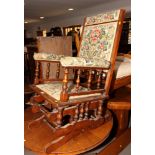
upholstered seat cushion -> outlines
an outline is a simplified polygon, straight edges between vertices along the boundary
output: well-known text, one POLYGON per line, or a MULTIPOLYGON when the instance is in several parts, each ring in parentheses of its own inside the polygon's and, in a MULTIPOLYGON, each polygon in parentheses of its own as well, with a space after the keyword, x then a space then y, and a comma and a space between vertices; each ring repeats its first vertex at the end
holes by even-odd
MULTIPOLYGON (((57 100, 60 100, 60 94, 62 90, 62 87, 63 83, 61 82, 54 82, 50 83, 44 84, 39 84, 35 86, 40 89, 42 91, 46 93, 52 97, 57 100)), ((84 95, 76 96, 72 96, 68 99, 71 100, 78 98, 90 97, 91 96, 102 95, 99 93, 93 93, 95 94, 84 95)), ((76 92, 76 85, 75 85, 71 82, 69 82, 68 85, 68 90, 69 94, 71 92, 73 92, 71 93, 76 92)), ((88 89, 84 87, 80 86, 79 91, 88 91, 88 89)))
POLYGON ((116 77, 117 79, 120 78, 125 77, 131 75, 131 60, 132 59, 121 56, 117 56, 115 66, 116 77))

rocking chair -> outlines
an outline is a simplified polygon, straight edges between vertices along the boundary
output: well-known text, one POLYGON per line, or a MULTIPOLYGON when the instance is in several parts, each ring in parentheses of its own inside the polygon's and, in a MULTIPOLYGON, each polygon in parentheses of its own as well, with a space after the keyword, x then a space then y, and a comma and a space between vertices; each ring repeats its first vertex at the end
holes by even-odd
MULTIPOLYGON (((40 113, 39 117, 34 116, 32 121, 25 123, 26 129, 25 142, 25 146, 31 148, 37 143, 41 143, 37 147, 43 148, 41 149, 47 153, 50 153, 56 150, 59 146, 64 144, 71 139, 83 132, 87 132, 93 129, 96 129, 109 122, 110 122, 109 130, 105 130, 105 134, 103 140, 98 136, 98 142, 91 147, 84 149, 81 152, 87 151, 103 142, 110 133, 112 126, 112 116, 110 111, 104 106, 105 100, 107 100, 113 75, 119 42, 125 13, 125 10, 117 10, 94 16, 85 18, 83 29, 79 55, 78 57, 72 57, 50 53, 35 53, 34 58, 36 63, 35 78, 32 88, 36 94, 30 99, 30 101, 34 115, 40 113), (40 125, 40 128, 44 128, 40 122, 44 122, 48 128, 49 132, 52 136, 48 139, 48 135, 45 139, 44 134, 41 130, 38 135, 36 135, 32 139, 31 134, 36 127, 36 125, 40 125), (83 86, 80 81, 80 74, 84 71, 89 71, 88 74, 87 85, 83 86), (55 79, 50 77, 50 64, 53 63, 58 64, 57 67, 55 79), (46 66, 46 72, 45 77, 40 75, 40 67, 43 62, 46 66), (59 78, 60 64, 64 69, 64 79, 59 78), (96 85, 92 84, 92 73, 96 72, 96 85), (77 73, 76 80, 74 80, 74 76, 68 76, 70 70, 73 70, 72 74, 77 73), (47 138, 48 140, 48 144, 43 142, 47 138)), ((104 129, 103 127, 102 133, 104 133, 104 129)))

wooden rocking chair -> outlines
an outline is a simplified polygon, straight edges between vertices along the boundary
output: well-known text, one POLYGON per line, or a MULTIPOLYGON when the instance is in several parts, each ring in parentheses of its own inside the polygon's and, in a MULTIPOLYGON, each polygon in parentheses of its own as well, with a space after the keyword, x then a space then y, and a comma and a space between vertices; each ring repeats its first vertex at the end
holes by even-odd
MULTIPOLYGON (((102 139, 98 137, 98 142, 91 147, 84 149, 81 152, 87 151, 98 145, 104 141, 111 131, 113 118, 110 111, 108 111, 104 105, 106 99, 107 101, 113 75, 117 53, 125 12, 124 10, 117 10, 85 18, 83 29, 79 55, 78 57, 66 57, 62 55, 58 55, 49 53, 35 53, 34 58, 36 62, 36 69, 34 83, 32 88, 36 94, 29 100, 32 106, 32 110, 34 113, 33 119, 25 122, 25 147, 29 148, 35 151, 40 150, 42 152, 50 153, 54 151, 59 147, 82 132, 86 133, 91 130, 100 127, 105 124, 110 122, 109 128, 105 130, 106 133, 102 139), (84 71, 89 71, 86 88, 80 83, 80 74, 84 71), (58 68, 56 71, 56 78, 50 78, 50 63, 56 63, 58 68), (48 127, 49 132, 49 136, 45 137, 45 133, 41 131, 36 135, 32 137, 33 131, 44 127, 44 129, 48 127), (43 62, 46 66, 46 72, 45 77, 40 75, 40 67, 43 62), (60 64, 64 69, 64 79, 59 78, 59 70, 60 64), (77 71, 77 76, 74 84, 74 78, 69 78, 69 70, 73 70, 72 74, 77 71), (92 72, 96 72, 96 85, 92 84, 92 72), (37 143, 39 143, 35 149, 31 148, 37 143), (48 143, 45 144, 45 139, 48 139, 48 143), (41 124, 43 121, 46 127, 41 124)), ((102 132, 104 133, 104 127, 102 132)))

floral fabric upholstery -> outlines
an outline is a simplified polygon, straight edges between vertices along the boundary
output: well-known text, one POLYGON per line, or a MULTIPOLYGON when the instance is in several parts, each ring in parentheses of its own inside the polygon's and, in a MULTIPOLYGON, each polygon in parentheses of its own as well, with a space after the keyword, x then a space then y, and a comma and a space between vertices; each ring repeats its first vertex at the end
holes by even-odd
POLYGON ((97 59, 91 59, 79 57, 64 57, 63 59, 62 57, 60 61, 62 66, 71 66, 86 67, 98 67, 109 68, 110 64, 110 62, 105 60, 97 59))
POLYGON ((34 60, 43 60, 54 61, 58 61, 63 57, 65 56, 63 55, 59 55, 51 53, 34 53, 34 60))
POLYGON ((81 46, 79 54, 80 57, 89 58, 99 58, 104 61, 105 60, 110 61, 112 51, 113 47, 114 40, 117 26, 117 22, 112 22, 114 23, 109 23, 97 25, 87 26, 84 29, 83 38, 81 44, 81 46))
POLYGON ((57 61, 61 60, 62 67, 63 66, 68 66, 95 67, 101 67, 108 68, 110 64, 111 56, 112 54, 114 41, 117 27, 117 21, 119 18, 120 10, 115 10, 117 11, 113 11, 96 15, 97 16, 88 17, 86 18, 86 22, 84 28, 81 45, 80 46, 79 57, 75 58, 64 57, 63 55, 50 54, 44 53, 35 53, 34 58, 36 60, 46 60, 57 61))
POLYGON ((119 16, 120 10, 114 10, 116 11, 112 11, 96 15, 96 16, 87 17, 86 20, 86 21, 85 25, 89 25, 102 23, 105 22, 114 21, 118 20, 119 16))
MULTIPOLYGON (((61 82, 51 82, 53 83, 43 84, 39 84, 35 86, 37 87, 42 90, 42 91, 46 93, 57 100, 60 100, 60 94, 62 90, 62 87, 63 83, 61 82)), ((102 95, 99 93, 96 93, 87 95, 76 96, 72 96, 68 99, 70 100, 74 100, 72 99, 87 97, 91 96, 102 95)), ((76 86, 71 82, 69 82, 68 85, 68 90, 69 94, 71 92, 73 92, 71 93, 76 92, 76 86)), ((88 89, 84 87, 80 86, 79 91, 88 91, 88 89)))

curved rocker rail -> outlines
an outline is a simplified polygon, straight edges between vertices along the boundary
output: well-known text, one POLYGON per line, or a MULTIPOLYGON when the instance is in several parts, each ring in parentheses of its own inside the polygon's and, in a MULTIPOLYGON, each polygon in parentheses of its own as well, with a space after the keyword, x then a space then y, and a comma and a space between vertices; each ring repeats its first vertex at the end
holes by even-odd
MULTIPOLYGON (((45 121, 41 121, 39 125, 39 126, 28 129, 27 127, 30 121, 25 121, 25 147, 35 152, 42 153, 44 154, 45 152, 52 155, 52 154, 56 153, 65 154, 76 154, 84 152, 89 150, 95 147, 104 141, 108 136, 112 128, 113 122, 113 120, 109 111, 107 111, 105 117, 106 115, 106 117, 98 119, 98 121, 88 120, 77 121, 76 124, 71 124, 67 126, 62 127, 54 131, 49 124, 45 121), (77 146, 72 148, 69 147, 71 144, 77 146), (68 145, 68 149, 64 146, 68 145), (72 144, 72 141, 74 141, 74 144, 72 144), (80 147, 79 144, 83 144, 80 147), (87 128, 86 124, 88 124, 87 128), (67 150, 63 149, 66 148, 67 150), (82 127, 85 126, 85 128, 82 127), (83 128, 82 130, 80 129, 83 128), (104 133, 103 131, 104 128, 104 133)), ((28 109, 25 115, 33 116, 32 112, 28 109)))

